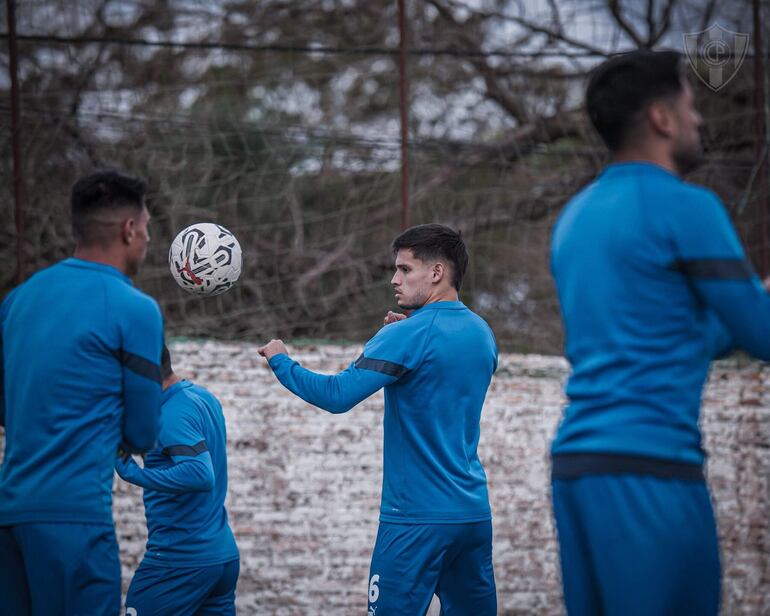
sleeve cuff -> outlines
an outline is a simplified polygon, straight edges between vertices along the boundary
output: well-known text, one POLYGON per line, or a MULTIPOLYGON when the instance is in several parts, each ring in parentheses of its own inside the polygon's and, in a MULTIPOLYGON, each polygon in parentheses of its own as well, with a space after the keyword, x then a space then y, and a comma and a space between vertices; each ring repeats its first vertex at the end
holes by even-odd
POLYGON ((280 353, 275 355, 268 360, 268 363, 273 370, 280 365, 283 361, 291 359, 285 353, 280 353))

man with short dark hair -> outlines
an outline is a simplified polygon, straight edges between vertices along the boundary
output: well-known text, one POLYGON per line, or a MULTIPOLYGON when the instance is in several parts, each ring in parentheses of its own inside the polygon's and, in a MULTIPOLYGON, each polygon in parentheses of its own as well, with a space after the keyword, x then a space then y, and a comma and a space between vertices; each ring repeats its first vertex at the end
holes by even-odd
POLYGON ((163 393, 161 412, 161 428, 156 448, 146 454, 143 469, 129 456, 119 456, 114 465, 122 479, 144 488, 144 501, 148 532, 147 548, 143 559, 133 578, 126 597, 126 611, 141 615, 214 614, 221 616, 235 613, 235 593, 239 570, 239 553, 228 520, 225 505, 228 484, 225 419, 219 400, 205 388, 178 377, 172 369, 169 350, 164 347, 161 365, 163 393))
POLYGON ((770 298, 752 270, 725 209, 713 193, 679 178, 700 159, 699 117, 678 53, 638 51, 608 59, 591 74, 587 90, 587 114, 612 153, 614 162, 567 204, 554 229, 550 257, 566 333, 566 354, 573 368, 566 389, 569 402, 552 445, 552 497, 560 548, 565 601, 569 615, 717 614, 719 606, 720 573, 718 543, 713 511, 703 471, 704 455, 698 423, 701 393, 712 360, 735 346, 763 360, 770 359, 770 298))
POLYGON ((120 567, 111 511, 114 456, 120 445, 126 450, 140 452, 151 448, 157 435, 161 388, 159 368, 163 338, 161 313, 156 301, 133 287, 128 275, 136 273, 147 252, 149 215, 144 201, 145 183, 137 179, 111 171, 94 173, 75 182, 71 197, 73 231, 77 242, 74 256, 39 272, 8 294, 0 308, 0 328, 3 366, 0 423, 5 429, 5 451, 0 473, 0 610, 13 615, 116 614, 120 611, 120 567))
POLYGON ((274 340, 258 350, 266 358, 279 381, 300 398, 331 413, 344 413, 383 387, 385 392, 383 488, 379 529, 371 563, 369 589, 369 614, 425 614, 435 592, 445 613, 491 616, 496 613, 496 598, 492 559, 492 527, 485 472, 477 455, 480 417, 486 392, 497 365, 497 346, 488 324, 459 301, 458 294, 469 258, 460 234, 440 224, 412 226, 393 242, 396 271, 392 280, 398 305, 411 315, 384 327, 365 345, 363 354, 344 371, 332 377, 311 372, 290 358, 283 342, 274 340))

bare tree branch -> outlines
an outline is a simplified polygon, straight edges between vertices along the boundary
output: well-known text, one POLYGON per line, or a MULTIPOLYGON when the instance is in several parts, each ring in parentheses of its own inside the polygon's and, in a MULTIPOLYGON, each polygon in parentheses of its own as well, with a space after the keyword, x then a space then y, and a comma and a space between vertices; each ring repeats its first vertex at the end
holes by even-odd
POLYGON ((668 0, 662 12, 660 22, 654 34, 650 39, 650 47, 651 47, 658 43, 661 38, 668 32, 671 26, 671 19, 673 10, 679 0, 668 0))
POLYGON ((645 47, 645 42, 626 19, 623 15, 620 0, 607 0, 607 6, 611 14, 620 28, 630 37, 637 47, 645 47))
MULTIPOLYGON (((514 23, 534 33, 545 35, 551 40, 560 41, 568 45, 595 55, 605 57, 609 55, 606 51, 590 44, 590 43, 569 36, 564 33, 560 23, 558 11, 555 14, 555 28, 550 28, 541 24, 537 24, 531 21, 521 17, 497 11, 475 11, 476 14, 485 18, 494 18, 514 23)), ((458 3, 453 0, 449 0, 451 5, 458 6, 458 3)), ((431 4, 435 5, 434 0, 426 0, 431 4)))
POLYGON ((717 2, 717 0, 708 0, 703 12, 700 26, 700 30, 705 30, 709 25, 713 17, 717 2))
POLYGON ((647 0, 646 15, 647 28, 648 32, 647 41, 646 47, 652 47, 652 41, 655 36, 656 27, 655 18, 655 0, 647 0))
MULTIPOLYGON (((470 59, 470 62, 484 79, 487 97, 497 103, 521 124, 529 121, 529 114, 523 104, 499 83, 496 70, 483 58, 470 59)), ((478 42, 471 39, 467 32, 457 21, 451 9, 437 0, 427 0, 445 20, 451 23, 456 28, 458 36, 464 39, 466 43, 478 46, 478 42)))
POLYGON ((552 19, 556 31, 561 35, 563 34, 563 27, 560 13, 559 8, 555 0, 548 0, 549 7, 551 11, 552 19))
MULTIPOLYGON (((441 168, 412 192, 412 204, 431 194, 432 190, 452 179, 457 173, 458 165, 465 169, 482 165, 503 157, 508 165, 529 154, 537 147, 553 142, 561 138, 580 135, 583 118, 582 109, 569 112, 564 112, 552 117, 536 121, 515 130, 510 139, 473 154, 463 159, 460 166, 455 161, 441 168)), ((388 215, 399 207, 399 203, 394 203, 384 209, 388 215)))
POLYGON ((309 302, 306 291, 306 288, 312 280, 320 278, 334 263, 343 258, 350 252, 356 239, 353 235, 349 235, 333 250, 325 253, 314 265, 314 266, 299 276, 295 283, 295 289, 303 305, 307 308, 309 302))

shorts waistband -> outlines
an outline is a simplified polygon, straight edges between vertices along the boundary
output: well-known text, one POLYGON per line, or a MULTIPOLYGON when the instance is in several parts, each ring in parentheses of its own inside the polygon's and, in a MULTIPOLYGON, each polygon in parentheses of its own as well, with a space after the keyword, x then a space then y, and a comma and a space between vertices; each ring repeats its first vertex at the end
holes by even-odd
POLYGON ((570 453, 572 454, 556 454, 552 456, 552 479, 571 479, 589 475, 601 475, 605 474, 616 475, 626 474, 641 475, 647 475, 661 478, 676 479, 688 481, 705 481, 705 475, 702 464, 699 464, 637 456, 618 454, 570 453))

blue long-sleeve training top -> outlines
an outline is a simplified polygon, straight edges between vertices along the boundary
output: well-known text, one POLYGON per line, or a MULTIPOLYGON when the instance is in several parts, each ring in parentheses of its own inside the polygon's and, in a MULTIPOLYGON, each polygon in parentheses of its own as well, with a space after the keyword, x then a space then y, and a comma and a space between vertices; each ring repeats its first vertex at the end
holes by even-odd
POLYGON ((273 356, 269 363, 279 381, 288 389, 309 403, 333 413, 343 413, 380 389, 385 389, 383 486, 380 519, 385 522, 408 523, 457 523, 489 520, 491 516, 485 474, 477 453, 480 431, 480 418, 486 393, 497 364, 497 348, 493 333, 486 322, 457 300, 426 304, 406 319, 383 327, 365 346, 363 354, 344 371, 334 376, 312 373, 284 354, 273 356))
POLYGON ((117 459, 116 469, 122 478, 144 488, 144 501, 148 532, 148 540, 144 558, 147 562, 175 567, 199 567, 215 565, 240 558, 229 524, 225 503, 228 483, 225 418, 220 403, 209 391, 188 381, 181 381, 164 390, 161 414, 161 427, 157 447, 147 454, 143 469, 130 459, 126 462, 117 459))
POLYGON ((162 317, 157 302, 134 287, 129 278, 111 266, 70 258, 35 274, 7 296, 0 308, 0 328, 3 365, 1 422, 5 427, 5 451, 0 473, 0 526, 29 522, 71 522, 112 524, 111 501, 114 459, 120 443, 129 450, 142 451, 152 447, 157 436, 161 389, 159 365, 163 343, 162 317))
POLYGON ((567 204, 553 232, 551 258, 566 334, 566 354, 573 368, 566 389, 569 402, 552 446, 552 454, 591 453, 625 454, 700 465, 704 459, 698 422, 701 394, 711 361, 735 346, 762 360, 770 359, 770 299, 750 265, 726 211, 712 191, 686 183, 664 169, 650 163, 622 163, 608 166, 601 175, 567 204))

